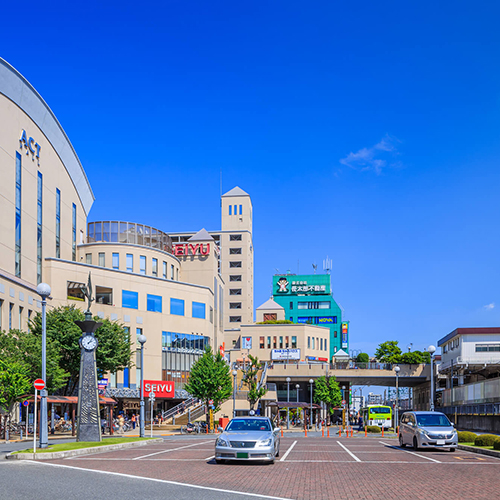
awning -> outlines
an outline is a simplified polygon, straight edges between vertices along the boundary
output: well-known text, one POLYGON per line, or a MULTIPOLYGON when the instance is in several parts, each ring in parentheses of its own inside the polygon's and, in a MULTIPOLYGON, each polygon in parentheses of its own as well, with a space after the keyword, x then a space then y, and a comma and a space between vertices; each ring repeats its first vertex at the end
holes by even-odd
MULTIPOLYGON (((62 404, 78 404, 78 397, 74 396, 47 396, 47 403, 62 404)), ((114 399, 106 397, 99 396, 99 403, 106 405, 115 405, 118 403, 114 399)), ((30 403, 34 402, 34 395, 27 395, 24 400, 30 402, 30 403)), ((39 394, 37 397, 37 401, 41 401, 41 397, 39 394)))

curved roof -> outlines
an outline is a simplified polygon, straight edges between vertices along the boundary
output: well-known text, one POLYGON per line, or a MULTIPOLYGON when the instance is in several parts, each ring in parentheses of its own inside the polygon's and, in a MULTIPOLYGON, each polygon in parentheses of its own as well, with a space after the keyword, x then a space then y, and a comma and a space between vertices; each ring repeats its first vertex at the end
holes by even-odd
POLYGON ((54 114, 38 92, 34 88, 17 70, 0 57, 0 92, 13 102, 28 115, 41 130, 60 158, 66 169, 75 187, 86 214, 88 214, 95 199, 88 179, 77 155, 68 137, 54 114))

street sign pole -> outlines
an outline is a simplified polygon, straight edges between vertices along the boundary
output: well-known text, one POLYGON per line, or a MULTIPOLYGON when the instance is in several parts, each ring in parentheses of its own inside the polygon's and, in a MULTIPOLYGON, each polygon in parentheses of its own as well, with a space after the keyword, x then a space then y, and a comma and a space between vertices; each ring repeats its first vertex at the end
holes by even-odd
POLYGON ((33 449, 33 453, 36 454, 36 436, 37 416, 37 389, 35 388, 34 408, 34 422, 33 443, 34 441, 33 449))
POLYGON ((151 428, 150 433, 151 439, 153 436, 153 404, 155 400, 155 394, 154 392, 150 392, 149 400, 150 402, 150 422, 151 428))

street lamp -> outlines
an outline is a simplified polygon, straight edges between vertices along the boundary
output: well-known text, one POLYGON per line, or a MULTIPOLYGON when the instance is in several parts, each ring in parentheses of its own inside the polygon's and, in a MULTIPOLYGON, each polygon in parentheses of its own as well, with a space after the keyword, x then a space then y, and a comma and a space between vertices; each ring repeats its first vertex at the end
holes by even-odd
POLYGON ((298 384, 296 384, 296 389, 297 395, 296 393, 297 403, 299 403, 299 395, 300 385, 298 384))
POLYGON ((345 429, 346 421, 346 416, 345 418, 346 413, 345 408, 345 393, 346 387, 344 384, 342 387, 342 403, 343 401, 342 408, 342 428, 345 429))
POLYGON ((236 393, 237 375, 237 371, 236 369, 232 371, 233 379, 233 418, 235 418, 235 401, 236 393))
MULTIPOLYGON (((289 377, 286 378, 287 386, 287 404, 289 403, 289 398, 290 394, 289 393, 291 378, 289 377)), ((287 405, 287 430, 289 429, 289 408, 287 405)))
POLYGON ((430 411, 434 411, 434 379, 433 356, 436 350, 436 348, 434 345, 430 345, 427 349, 430 355, 431 359, 431 384, 430 397, 431 395, 430 402, 430 411))
POLYGON ((396 374, 396 395, 395 416, 395 420, 394 429, 396 430, 399 425, 399 391, 398 378, 400 370, 400 366, 395 366, 394 370, 396 374))
POLYGON ((40 448, 48 448, 48 425, 47 402, 47 393, 46 362, 46 311, 47 299, 50 295, 51 289, 49 285, 45 283, 40 283, 37 287, 37 292, 42 298, 41 305, 42 303, 42 379, 45 383, 45 387, 41 392, 40 415, 40 429, 39 434, 40 444, 40 448))
POLYGON ((312 430, 312 420, 313 402, 313 386, 314 380, 312 379, 309 380, 310 388, 310 427, 312 430))
POLYGON ((144 344, 146 343, 147 339, 145 335, 141 334, 137 339, 141 346, 141 369, 140 392, 140 437, 143 438, 145 437, 145 420, 144 399, 144 365, 143 361, 144 349, 144 344))

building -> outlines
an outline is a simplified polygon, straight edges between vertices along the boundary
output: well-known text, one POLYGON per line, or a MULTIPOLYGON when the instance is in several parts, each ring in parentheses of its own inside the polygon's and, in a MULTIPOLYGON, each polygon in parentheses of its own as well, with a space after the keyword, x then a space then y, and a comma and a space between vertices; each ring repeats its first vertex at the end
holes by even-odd
MULTIPOLYGON (((273 300, 284 308, 286 319, 298 324, 309 324, 328 327, 330 331, 327 348, 330 361, 336 353, 341 350, 349 352, 349 322, 342 320, 342 310, 332 296, 331 285, 331 278, 330 274, 316 275, 299 275, 287 274, 285 275, 274 275, 273 280, 273 300)), ((273 319, 269 315, 267 319, 273 319)))
MULTIPOLYGON (((72 305, 83 308, 82 289, 91 271, 95 302, 93 314, 121 322, 133 338, 134 366, 109 376, 108 394, 118 398, 123 408, 138 408, 138 385, 142 369, 145 380, 167 380, 175 382, 175 400, 184 397, 183 387, 188 378, 190 367, 208 344, 215 349, 223 342, 224 323, 237 323, 252 316, 253 299, 252 206, 249 195, 237 187, 222 197, 222 230, 217 233, 217 241, 204 229, 172 236, 147 224, 123 221, 87 221, 94 197, 88 178, 68 137, 52 111, 30 83, 6 61, 0 59, 0 176, 0 214, 0 330, 27 329, 28 321, 41 309, 35 286, 42 281, 48 283, 52 290, 50 306, 72 305), (141 333, 147 336, 144 354, 144 367, 140 366, 139 347, 136 338, 141 333), (228 293, 223 273, 231 286, 228 293)), ((163 410, 171 402, 157 398, 156 407, 163 410)))

